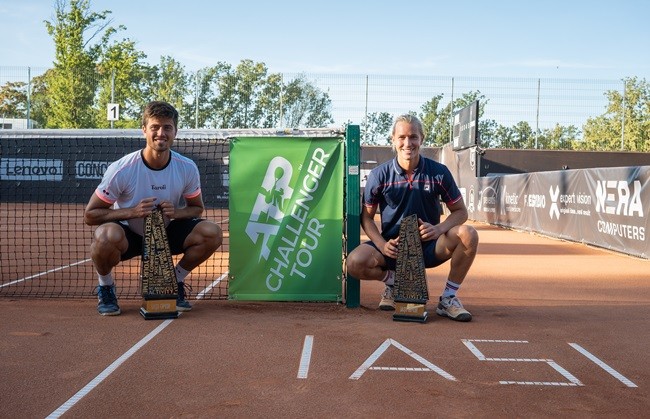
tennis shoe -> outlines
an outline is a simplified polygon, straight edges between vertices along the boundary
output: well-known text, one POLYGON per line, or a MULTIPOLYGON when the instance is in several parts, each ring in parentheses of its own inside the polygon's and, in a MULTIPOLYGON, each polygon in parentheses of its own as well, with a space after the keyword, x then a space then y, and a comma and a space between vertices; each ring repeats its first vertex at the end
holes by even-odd
POLYGON ((379 304, 379 310, 390 311, 395 310, 395 304, 393 294, 393 286, 386 286, 379 304))
POLYGON ((452 295, 452 296, 443 298, 441 296, 437 307, 436 312, 439 316, 447 317, 453 320, 463 322, 468 322, 472 320, 472 315, 468 311, 464 309, 463 305, 457 297, 452 295))
POLYGON ((98 300, 98 305, 97 309, 100 315, 105 316, 112 316, 119 315, 121 312, 117 302, 117 299, 115 291, 115 285, 98 286, 97 290, 98 300))
POLYGON ((178 291, 177 296, 176 307, 177 311, 189 311, 192 309, 192 305, 186 300, 186 296, 189 297, 189 293, 191 293, 192 288, 184 282, 178 282, 178 291))

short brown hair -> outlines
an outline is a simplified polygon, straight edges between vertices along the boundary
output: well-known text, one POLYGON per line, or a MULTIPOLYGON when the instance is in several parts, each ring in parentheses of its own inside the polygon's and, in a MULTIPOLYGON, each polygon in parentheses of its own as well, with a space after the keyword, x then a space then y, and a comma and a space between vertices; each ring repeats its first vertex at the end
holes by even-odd
POLYGON ((170 104, 166 102, 162 101, 152 101, 147 104, 144 110, 142 120, 142 126, 145 128, 150 117, 159 117, 172 118, 175 128, 178 129, 178 125, 179 115, 178 111, 170 104))

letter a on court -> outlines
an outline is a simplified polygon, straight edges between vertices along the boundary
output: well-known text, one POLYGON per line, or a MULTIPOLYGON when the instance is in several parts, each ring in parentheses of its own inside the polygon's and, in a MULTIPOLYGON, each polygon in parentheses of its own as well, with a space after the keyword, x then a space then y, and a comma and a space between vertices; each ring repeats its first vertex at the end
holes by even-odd
POLYGON ((456 381, 456 378, 450 374, 404 346, 398 342, 389 338, 384 341, 375 351, 348 379, 357 380, 368 370, 399 371, 411 371, 426 372, 430 371, 435 372, 445 378, 452 381, 456 381), (424 368, 400 367, 386 367, 372 366, 377 360, 390 346, 394 346, 417 361, 424 366, 424 368))

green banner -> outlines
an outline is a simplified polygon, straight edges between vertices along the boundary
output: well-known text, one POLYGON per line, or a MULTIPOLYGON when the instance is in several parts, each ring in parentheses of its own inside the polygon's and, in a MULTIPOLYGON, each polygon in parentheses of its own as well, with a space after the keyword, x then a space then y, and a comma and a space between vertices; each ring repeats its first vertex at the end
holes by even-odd
POLYGON ((267 137, 263 138, 243 137, 233 139, 230 144, 229 210, 230 266, 229 299, 241 300, 296 301, 338 301, 342 300, 343 214, 343 192, 344 138, 267 137))

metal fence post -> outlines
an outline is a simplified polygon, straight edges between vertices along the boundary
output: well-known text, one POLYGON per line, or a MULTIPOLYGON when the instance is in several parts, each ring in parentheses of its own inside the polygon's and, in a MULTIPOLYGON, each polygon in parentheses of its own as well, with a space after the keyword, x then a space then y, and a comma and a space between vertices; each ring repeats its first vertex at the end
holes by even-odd
MULTIPOLYGON (((350 251, 357 247, 360 242, 360 156, 360 127, 357 125, 347 125, 346 130, 346 171, 345 175, 346 183, 345 224, 346 234, 345 255, 347 259, 350 251)), ((346 278, 345 287, 345 300, 347 308, 356 308, 360 306, 360 283, 358 279, 347 275, 347 268, 345 274, 346 278)))

